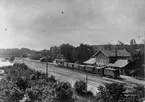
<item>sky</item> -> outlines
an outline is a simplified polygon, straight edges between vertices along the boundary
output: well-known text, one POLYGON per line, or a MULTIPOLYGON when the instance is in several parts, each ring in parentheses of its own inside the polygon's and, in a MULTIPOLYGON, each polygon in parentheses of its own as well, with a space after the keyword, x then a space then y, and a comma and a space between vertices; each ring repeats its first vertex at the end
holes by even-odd
POLYGON ((93 45, 110 43, 114 44, 118 42, 118 39, 124 43, 129 43, 130 39, 135 38, 139 44, 145 36, 145 0, 0 0, 0 48, 20 48, 24 47, 34 49, 46 49, 54 45, 60 45, 63 43, 69 43, 77 47, 80 43, 91 44, 93 45))

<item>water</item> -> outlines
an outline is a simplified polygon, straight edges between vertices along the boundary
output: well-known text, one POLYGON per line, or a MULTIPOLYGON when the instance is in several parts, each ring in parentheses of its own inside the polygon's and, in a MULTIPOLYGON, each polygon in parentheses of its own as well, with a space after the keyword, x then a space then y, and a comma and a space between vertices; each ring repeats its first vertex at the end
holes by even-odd
POLYGON ((14 64, 12 63, 7 60, 2 59, 4 58, 0 58, 0 67, 6 66, 10 66, 14 64))

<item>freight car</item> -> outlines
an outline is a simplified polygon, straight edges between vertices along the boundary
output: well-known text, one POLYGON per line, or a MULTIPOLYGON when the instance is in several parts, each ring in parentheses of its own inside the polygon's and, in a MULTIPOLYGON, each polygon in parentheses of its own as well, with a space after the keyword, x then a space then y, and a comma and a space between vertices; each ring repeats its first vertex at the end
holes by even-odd
POLYGON ((73 66, 75 70, 79 70, 79 64, 75 63, 74 62, 74 66, 73 66))
POLYGON ((65 65, 63 64, 65 63, 61 62, 58 64, 62 67, 65 65))
POLYGON ((109 76, 115 78, 117 78, 119 75, 119 70, 117 69, 109 68, 105 68, 104 70, 104 74, 105 76, 109 76))
POLYGON ((101 67, 97 67, 89 65, 82 65, 74 63, 71 63, 59 61, 57 62, 58 66, 65 67, 69 69, 73 69, 78 70, 85 72, 91 73, 94 74, 101 76, 109 76, 113 78, 116 78, 120 76, 119 71, 118 69, 109 68, 101 67))
POLYGON ((86 72, 93 73, 94 75, 95 71, 95 66, 86 65, 85 68, 86 66, 85 70, 86 72))
POLYGON ((66 67, 68 67, 68 62, 63 62, 63 66, 66 67))
POLYGON ((74 69, 74 63, 68 63, 67 67, 73 69, 74 69))
POLYGON ((56 62, 58 66, 63 67, 64 65, 63 66, 64 63, 60 61, 58 61, 56 62))
POLYGON ((85 71, 85 65, 79 65, 79 70, 81 71, 85 71))
POLYGON ((104 69, 106 68, 102 67, 95 67, 95 74, 102 76, 104 76, 104 69))

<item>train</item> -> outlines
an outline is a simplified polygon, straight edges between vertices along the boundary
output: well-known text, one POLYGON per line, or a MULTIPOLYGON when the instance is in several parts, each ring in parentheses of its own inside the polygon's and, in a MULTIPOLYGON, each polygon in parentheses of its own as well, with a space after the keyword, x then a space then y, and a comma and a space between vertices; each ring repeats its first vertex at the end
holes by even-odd
POLYGON ((109 77, 114 78, 114 79, 120 77, 119 69, 115 69, 107 67, 98 67, 91 65, 85 65, 74 63, 64 62, 60 61, 56 61, 57 65, 60 67, 64 67, 70 69, 76 70, 80 71, 85 72, 96 75, 109 77))

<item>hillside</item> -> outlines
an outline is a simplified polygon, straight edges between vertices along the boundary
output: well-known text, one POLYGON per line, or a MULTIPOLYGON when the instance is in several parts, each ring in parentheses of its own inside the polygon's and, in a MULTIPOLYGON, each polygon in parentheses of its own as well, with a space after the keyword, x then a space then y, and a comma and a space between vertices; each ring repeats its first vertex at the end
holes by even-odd
POLYGON ((25 48, 17 49, 19 48, 16 48, 12 49, 0 49, 0 57, 13 57, 11 56, 19 57, 25 55, 29 55, 37 53, 36 52, 36 51, 28 49, 29 48, 25 48))

